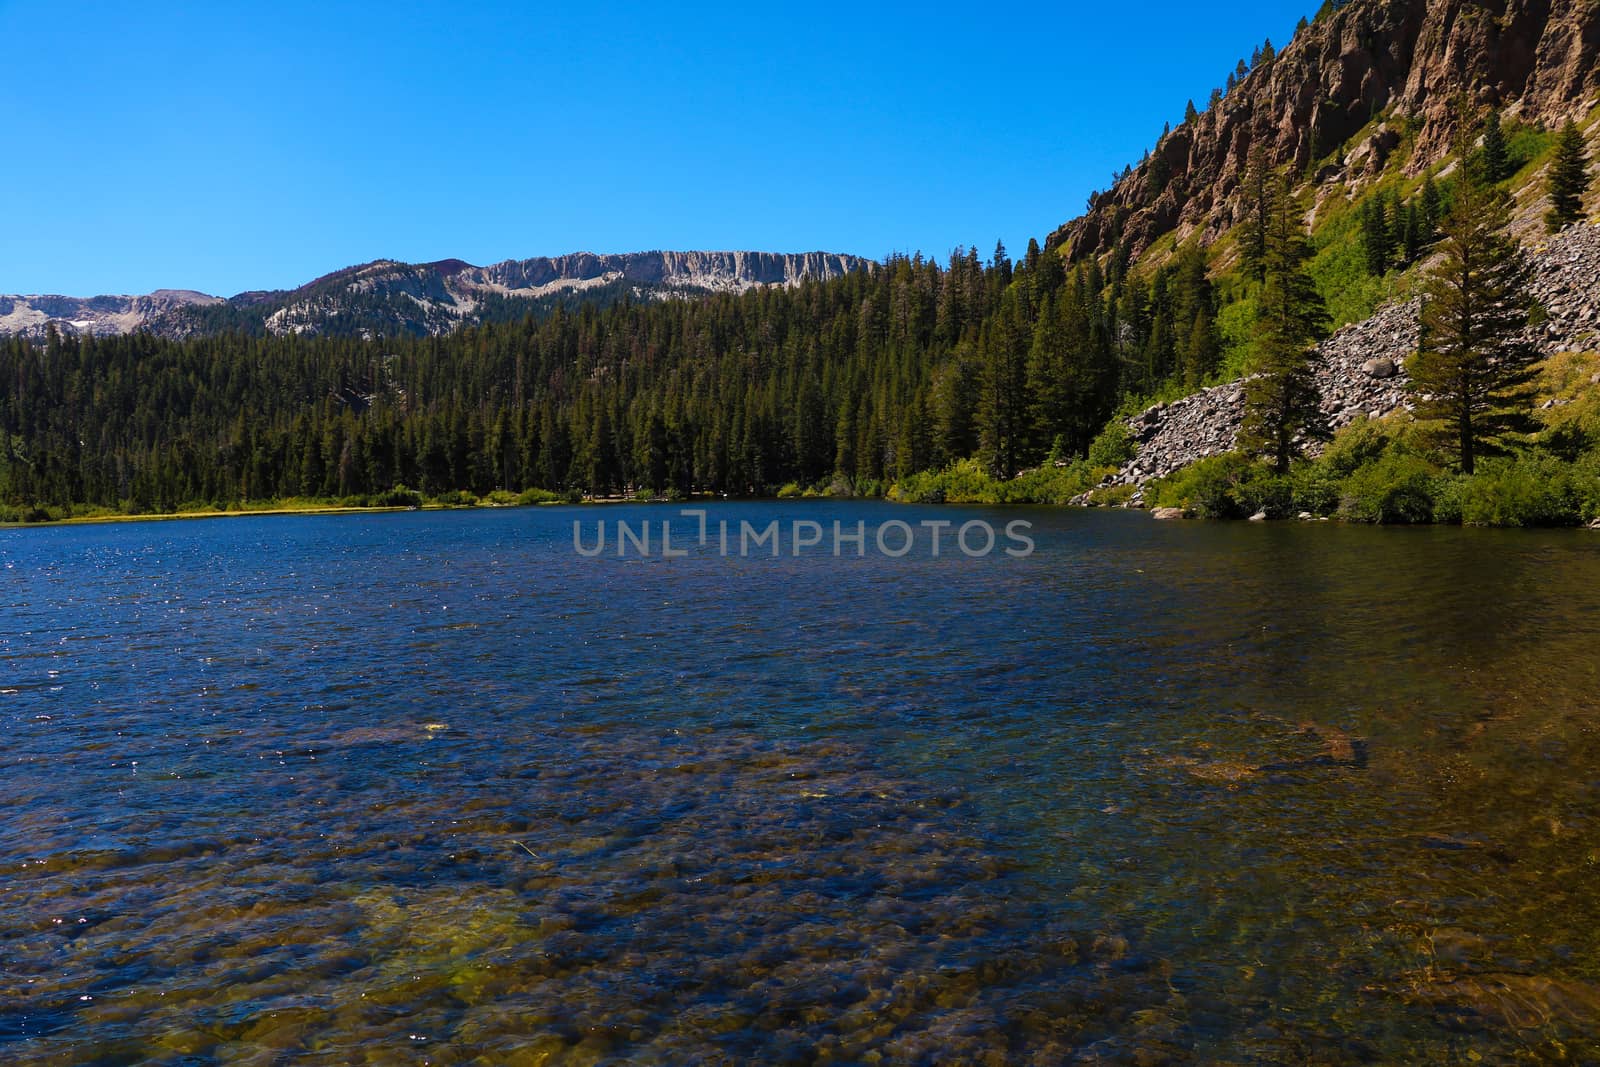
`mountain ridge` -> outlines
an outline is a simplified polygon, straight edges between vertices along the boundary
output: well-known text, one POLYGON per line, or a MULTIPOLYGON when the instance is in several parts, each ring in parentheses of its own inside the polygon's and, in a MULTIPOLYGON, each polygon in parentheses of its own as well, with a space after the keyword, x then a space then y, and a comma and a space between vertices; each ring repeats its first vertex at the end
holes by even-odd
POLYGON ((1455 134, 1455 102, 1464 92, 1476 107, 1493 106, 1513 116, 1550 125, 1581 116, 1600 102, 1600 4, 1574 0, 1350 0, 1303 27, 1281 51, 1258 62, 1230 91, 1161 138, 1144 161, 1090 199, 1088 211, 1053 230, 1045 247, 1064 249, 1073 260, 1106 253, 1121 244, 1134 259, 1166 234, 1212 242, 1245 217, 1244 177, 1252 150, 1262 151, 1269 166, 1289 169, 1318 188, 1355 189, 1381 176, 1396 151, 1408 152, 1404 169, 1413 175, 1446 160, 1455 134))
POLYGON ((435 335, 492 318, 512 317, 546 303, 585 293, 652 298, 746 290, 766 286, 790 287, 809 280, 826 280, 876 265, 863 257, 818 251, 795 253, 651 250, 628 253, 575 252, 559 256, 510 259, 480 266, 456 258, 420 263, 381 258, 330 272, 290 290, 247 290, 226 298, 187 289, 157 289, 150 293, 75 297, 52 294, 0 294, 0 334, 42 338, 53 325, 61 333, 120 334, 142 330, 177 339, 232 329, 281 335, 293 333, 375 336, 394 332, 435 335))

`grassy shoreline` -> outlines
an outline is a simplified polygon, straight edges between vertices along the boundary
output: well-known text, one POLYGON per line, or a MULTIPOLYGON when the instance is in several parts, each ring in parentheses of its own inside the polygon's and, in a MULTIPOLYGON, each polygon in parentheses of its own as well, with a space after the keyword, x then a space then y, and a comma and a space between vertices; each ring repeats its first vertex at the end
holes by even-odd
POLYGON ((555 505, 582 506, 664 502, 624 497, 595 497, 575 501, 557 500, 524 504, 508 503, 449 504, 428 502, 418 505, 368 505, 314 504, 198 510, 174 512, 122 513, 111 512, 32 521, 0 521, 0 530, 46 528, 52 527, 266 516, 303 516, 392 513, 414 511, 462 511, 551 506, 555 505))

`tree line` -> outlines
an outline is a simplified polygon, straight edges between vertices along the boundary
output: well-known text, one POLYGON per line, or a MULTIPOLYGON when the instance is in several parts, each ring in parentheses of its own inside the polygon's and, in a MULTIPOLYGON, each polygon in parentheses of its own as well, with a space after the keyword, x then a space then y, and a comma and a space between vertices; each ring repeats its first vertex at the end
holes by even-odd
POLYGON ((545 315, 485 324, 440 337, 366 340, 231 332, 179 341, 145 334, 80 338, 51 333, 41 345, 13 338, 0 345, 0 498, 12 507, 90 505, 141 511, 297 497, 364 498, 404 485, 428 495, 528 490, 604 495, 633 490, 762 494, 790 482, 874 493, 895 478, 976 455, 1002 479, 1051 455, 1081 454, 1121 402, 1179 380, 1199 383, 1217 364, 1216 297, 1198 249, 1156 272, 1130 275, 1124 262, 1072 264, 1032 243, 1015 263, 1000 245, 986 262, 964 247, 942 264, 919 256, 894 257, 871 271, 791 288, 665 301, 618 299, 608 306, 553 306, 545 315))
MULTIPOLYGON (((1188 243, 1156 270, 1130 268, 1125 249, 1074 263, 1032 241, 1021 260, 960 247, 943 262, 907 255, 835 280, 694 299, 636 300, 621 292, 605 305, 556 303, 537 314, 426 338, 271 337, 244 329, 180 341, 145 334, 0 342, 0 503, 12 509, 93 506, 143 512, 289 498, 370 499, 406 486, 427 496, 527 491, 597 495, 625 492, 767 494, 788 483, 875 495, 893 481, 975 456, 996 480, 1048 461, 1081 457, 1113 413, 1143 397, 1198 388, 1219 369, 1218 293, 1204 248, 1188 243)), ((1450 429, 1463 468, 1508 432, 1528 362, 1511 344, 1526 315, 1525 262, 1503 230, 1509 202, 1493 180, 1494 137, 1481 152, 1459 147, 1465 174, 1447 209, 1430 181, 1411 202, 1380 201, 1362 216, 1374 271, 1434 249, 1444 263, 1427 285, 1423 349, 1408 368, 1427 398, 1418 412, 1450 429)), ((1244 446, 1282 470, 1321 432, 1310 362, 1328 318, 1306 268, 1311 251, 1288 180, 1256 157, 1247 171, 1245 217, 1237 232, 1241 280, 1257 298, 1244 446)), ((1549 179, 1552 227, 1578 219, 1588 175, 1582 135, 1569 125, 1560 135, 1549 179)))

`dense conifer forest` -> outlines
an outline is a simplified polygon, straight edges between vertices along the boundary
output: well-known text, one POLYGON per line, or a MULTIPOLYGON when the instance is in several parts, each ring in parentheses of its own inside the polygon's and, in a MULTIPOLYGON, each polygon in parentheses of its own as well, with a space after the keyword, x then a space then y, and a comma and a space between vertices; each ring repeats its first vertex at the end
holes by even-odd
POLYGON ((366 499, 405 486, 428 497, 529 490, 604 495, 622 492, 760 494, 792 482, 876 494, 890 480, 976 454, 1001 479, 1047 457, 1081 454, 1121 401, 1176 380, 1201 381, 1216 365, 1215 298, 1198 251, 1144 279, 1089 263, 1070 268, 1032 243, 1018 263, 999 247, 985 263, 972 249, 959 250, 943 265, 918 257, 894 258, 876 269, 827 282, 700 299, 586 305, 434 338, 359 340, 227 334, 178 342, 143 335, 10 341, 0 348, 0 498, 15 507, 85 504, 141 512, 276 498, 366 499))

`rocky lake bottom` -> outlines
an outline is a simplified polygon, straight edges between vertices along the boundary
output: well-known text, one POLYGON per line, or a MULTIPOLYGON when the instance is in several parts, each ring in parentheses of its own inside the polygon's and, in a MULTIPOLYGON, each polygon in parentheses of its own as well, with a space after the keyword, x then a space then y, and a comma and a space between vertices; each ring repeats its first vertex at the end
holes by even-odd
MULTIPOLYGON (((1293 524, 1163 524, 1137 514, 1031 509, 941 509, 836 502, 720 505, 726 516, 872 523, 973 518, 1033 523, 1032 556, 581 558, 571 546, 576 509, 266 518, 0 532, 0 719, 6 727, 0 831, 0 1060, 10 1063, 1136 1063, 1583 1062, 1600 1057, 1600 778, 1600 544, 1586 531, 1399 530, 1293 524)), ((605 519, 668 517, 666 507, 615 506, 605 519)))

